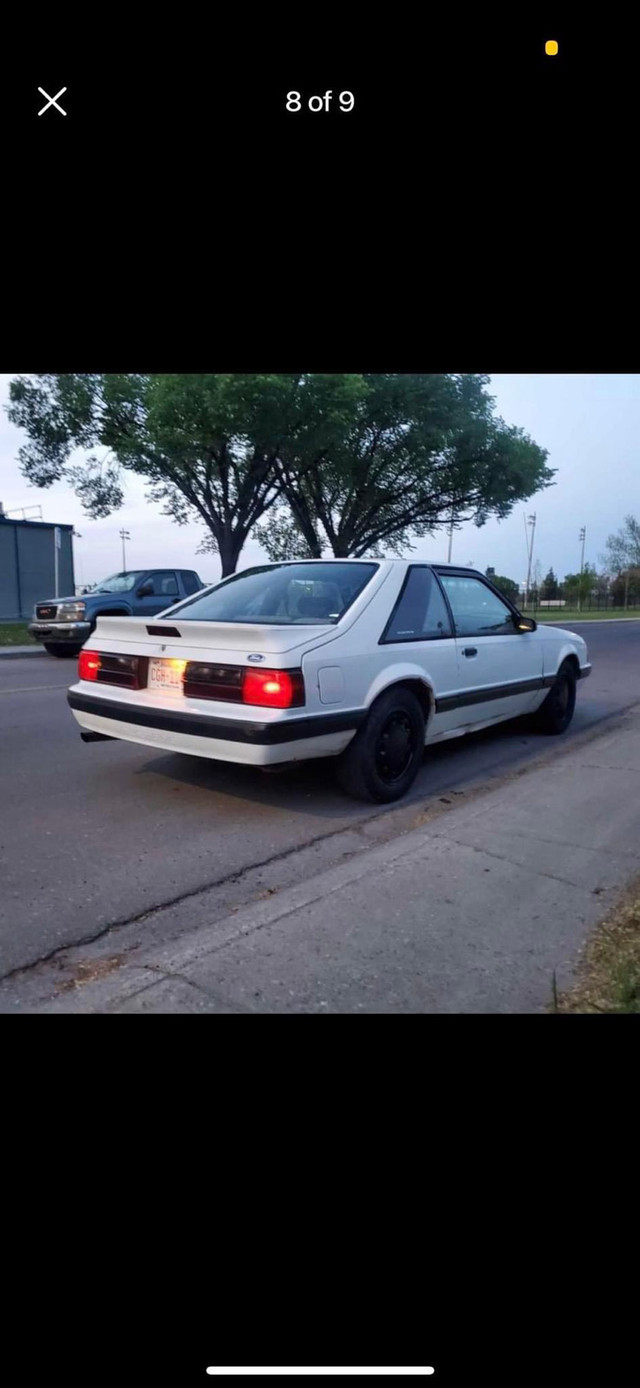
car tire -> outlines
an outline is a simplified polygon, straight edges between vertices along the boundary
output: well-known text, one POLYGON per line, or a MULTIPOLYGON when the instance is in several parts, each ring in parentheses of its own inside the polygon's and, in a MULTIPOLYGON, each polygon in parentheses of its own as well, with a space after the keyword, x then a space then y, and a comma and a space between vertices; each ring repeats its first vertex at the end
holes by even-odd
POLYGON ((419 701, 409 689, 399 686, 385 691, 374 703, 364 724, 339 759, 336 771, 338 781, 344 791, 354 798, 381 803, 391 803, 406 794, 415 779, 423 758, 425 735, 425 717, 419 701))
POLYGON ((44 648, 50 655, 60 658, 78 657, 81 647, 71 646, 64 646, 56 644, 45 644, 44 648))
POLYGON ((576 694, 576 674, 570 661, 564 661, 560 668, 546 698, 534 717, 535 724, 539 731, 549 735, 559 735, 565 732, 571 722, 575 708, 576 694))

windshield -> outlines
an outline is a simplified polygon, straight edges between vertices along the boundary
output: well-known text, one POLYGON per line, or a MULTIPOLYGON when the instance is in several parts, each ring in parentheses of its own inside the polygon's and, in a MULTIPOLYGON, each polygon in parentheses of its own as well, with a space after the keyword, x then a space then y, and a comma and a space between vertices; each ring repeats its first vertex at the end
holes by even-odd
POLYGON ((295 625, 323 625, 337 623, 373 576, 378 566, 372 563, 334 562, 295 563, 255 567, 234 576, 207 593, 196 597, 179 607, 181 619, 258 624, 295 625))
POLYGON ((133 572, 122 572, 111 576, 100 582, 91 589, 91 593, 120 593, 132 590, 143 576, 144 571, 137 571, 133 572))

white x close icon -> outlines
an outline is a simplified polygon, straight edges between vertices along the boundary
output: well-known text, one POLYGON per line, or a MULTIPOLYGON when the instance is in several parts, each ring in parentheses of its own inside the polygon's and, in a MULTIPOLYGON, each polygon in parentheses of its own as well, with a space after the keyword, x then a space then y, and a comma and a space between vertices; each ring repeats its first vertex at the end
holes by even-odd
POLYGON ((42 88, 38 86, 38 91, 47 98, 47 102, 38 113, 39 117, 51 106, 55 106, 58 111, 64 116, 68 114, 62 107, 58 105, 58 99, 67 89, 66 85, 57 93, 55 97, 51 98, 47 92, 42 88))

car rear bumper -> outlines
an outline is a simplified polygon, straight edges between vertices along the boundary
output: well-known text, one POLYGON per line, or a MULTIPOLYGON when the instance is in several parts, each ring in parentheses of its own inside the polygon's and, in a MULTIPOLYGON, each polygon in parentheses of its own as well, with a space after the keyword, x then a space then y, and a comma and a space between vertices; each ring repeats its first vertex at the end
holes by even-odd
POLYGON ((73 714, 82 729, 111 737, 153 747, 227 761, 259 766, 337 755, 346 747, 366 716, 366 710, 309 715, 269 722, 246 718, 231 718, 209 713, 196 714, 189 711, 138 705, 86 694, 73 689, 66 695, 73 714))
POLYGON ((89 621, 61 622, 32 621, 28 626, 29 633, 37 640, 51 644, 59 642, 71 643, 75 645, 84 643, 90 633, 91 625, 89 621))

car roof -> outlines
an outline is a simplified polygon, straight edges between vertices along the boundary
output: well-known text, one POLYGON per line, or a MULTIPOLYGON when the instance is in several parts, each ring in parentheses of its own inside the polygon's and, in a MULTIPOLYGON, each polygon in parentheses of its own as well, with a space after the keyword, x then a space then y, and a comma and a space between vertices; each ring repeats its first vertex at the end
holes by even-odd
POLYGON ((440 570, 449 570, 453 573, 464 573, 477 576, 486 577, 477 570, 470 566, 414 557, 402 558, 383 556, 379 558, 366 556, 362 558, 329 556, 321 559, 311 558, 307 559, 303 558, 289 560, 267 561, 263 564, 252 564, 250 568, 258 568, 321 564, 323 565, 377 563, 395 567, 407 567, 411 565, 418 565, 440 570))
POLYGON ((406 566, 412 564, 424 565, 430 567, 475 573, 479 572, 470 566, 429 559, 410 557, 406 558, 365 556, 357 558, 347 557, 328 556, 324 558, 299 558, 288 560, 265 561, 261 564, 251 564, 250 568, 263 567, 273 567, 320 564, 347 564, 380 563, 396 566, 406 566))

